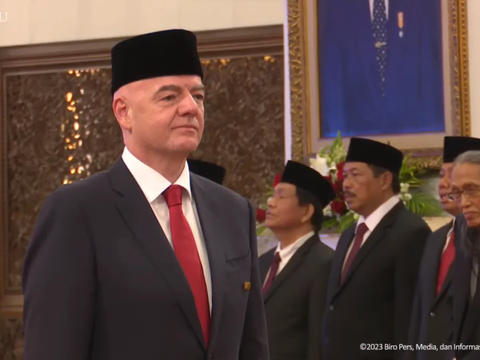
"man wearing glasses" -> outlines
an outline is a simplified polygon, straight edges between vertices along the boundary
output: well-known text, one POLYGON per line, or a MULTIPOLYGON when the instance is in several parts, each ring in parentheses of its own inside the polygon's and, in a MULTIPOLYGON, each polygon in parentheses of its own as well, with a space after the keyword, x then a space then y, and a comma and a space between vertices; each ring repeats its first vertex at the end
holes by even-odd
POLYGON ((468 151, 456 158, 454 164, 452 172, 452 190, 450 197, 458 206, 463 216, 457 218, 461 235, 458 242, 458 248, 456 252, 452 283, 449 292, 452 299, 452 330, 451 343, 455 346, 449 359, 466 360, 480 360, 480 310, 480 296, 478 290, 479 273, 480 235, 480 151, 468 151))
POLYGON ((469 150, 480 150, 480 139, 466 137, 448 136, 444 138, 443 163, 440 172, 440 181, 438 187, 438 193, 441 203, 442 209, 453 217, 449 223, 437 230, 429 236, 423 255, 416 292, 409 333, 409 341, 415 351, 407 353, 407 359, 424 360, 436 360, 445 359, 445 350, 440 349, 440 345, 448 343, 451 328, 451 312, 448 300, 448 291, 452 278, 452 269, 458 240, 455 217, 460 215, 461 211, 457 203, 451 199, 451 179, 453 164, 456 157, 469 150), (427 345, 432 343, 438 350, 416 348, 418 345, 427 345))

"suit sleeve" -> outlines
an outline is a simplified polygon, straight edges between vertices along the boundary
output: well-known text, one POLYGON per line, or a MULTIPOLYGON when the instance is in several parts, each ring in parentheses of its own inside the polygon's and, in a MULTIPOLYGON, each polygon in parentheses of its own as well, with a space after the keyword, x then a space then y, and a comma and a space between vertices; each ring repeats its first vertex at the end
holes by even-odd
MULTIPOLYGON (((419 270, 425 244, 428 237, 431 231, 427 224, 418 225, 412 232, 406 232, 405 235, 407 240, 399 251, 399 255, 396 260, 395 275, 395 327, 394 332, 396 344, 407 344, 408 338, 409 323, 412 313, 415 291, 417 284, 419 270)), ((403 353, 399 351, 399 359, 403 353)))
POLYGON ((92 332, 95 289, 93 251, 87 231, 87 225, 77 204, 66 198, 64 191, 57 191, 48 198, 41 210, 29 245, 24 263, 22 283, 24 295, 25 360, 85 360, 89 358, 90 341, 92 332))
POLYGON ((332 260, 330 259, 322 264, 322 267, 319 271, 318 276, 314 276, 314 282, 312 283, 308 307, 309 305, 308 316, 308 353, 307 360, 321 360, 322 356, 322 333, 321 335, 323 317, 327 294, 327 287, 331 268, 332 260))
POLYGON ((247 200, 250 219, 250 240, 251 262, 252 266, 251 273, 251 286, 250 290, 240 348, 240 353, 239 360, 269 360, 269 354, 267 338, 267 331, 263 300, 262 289, 259 273, 258 260, 257 242, 255 220, 255 212, 251 203, 247 200))

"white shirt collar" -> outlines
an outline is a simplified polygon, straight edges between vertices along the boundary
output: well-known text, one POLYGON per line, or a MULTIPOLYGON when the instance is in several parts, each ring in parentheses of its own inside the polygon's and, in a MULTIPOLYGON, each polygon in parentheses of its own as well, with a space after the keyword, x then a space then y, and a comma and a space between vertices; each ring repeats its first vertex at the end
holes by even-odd
POLYGON ((375 228, 389 211, 392 210, 395 205, 400 202, 399 196, 395 195, 381 205, 372 213, 366 218, 361 215, 357 223, 357 228, 361 223, 365 223, 367 226, 369 231, 372 232, 375 228))
POLYGON ((276 253, 277 252, 279 252, 280 258, 283 262, 284 259, 290 259, 298 249, 299 248, 309 239, 314 235, 314 231, 310 231, 310 232, 306 234, 301 237, 296 241, 293 243, 282 249, 280 247, 280 243, 277 247, 276 253))
MULTIPOLYGON (((125 147, 122 155, 122 159, 143 192, 148 202, 151 203, 157 199, 171 184, 165 177, 139 160, 125 147)), ((188 163, 186 160, 184 168, 178 179, 173 183, 182 186, 187 192, 191 199, 190 173, 189 172, 188 163)))

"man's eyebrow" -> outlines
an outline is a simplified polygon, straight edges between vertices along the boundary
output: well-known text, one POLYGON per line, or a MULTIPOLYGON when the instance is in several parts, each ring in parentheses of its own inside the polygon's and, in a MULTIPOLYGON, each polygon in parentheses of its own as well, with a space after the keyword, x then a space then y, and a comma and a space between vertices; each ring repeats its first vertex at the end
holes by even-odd
MULTIPOLYGON (((179 93, 182 91, 182 87, 178 86, 179 85, 169 84, 171 85, 166 85, 162 86, 154 93, 153 98, 157 97, 157 96, 163 92, 167 91, 171 91, 179 93)), ((193 86, 190 90, 191 91, 205 91, 205 86, 202 84, 201 84, 193 86)))
POLYGON ((172 85, 166 85, 162 86, 155 92, 153 96, 154 98, 160 94, 161 93, 167 91, 181 92, 181 88, 180 86, 171 84, 172 85))
POLYGON ((190 91, 205 91, 205 86, 202 84, 198 84, 200 85, 196 85, 192 87, 190 91))

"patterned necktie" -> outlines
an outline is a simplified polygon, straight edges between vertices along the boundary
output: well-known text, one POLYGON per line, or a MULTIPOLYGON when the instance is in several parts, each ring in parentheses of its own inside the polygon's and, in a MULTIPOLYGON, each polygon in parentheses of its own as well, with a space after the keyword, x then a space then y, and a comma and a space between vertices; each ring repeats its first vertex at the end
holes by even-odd
POLYGON ((280 252, 276 252, 273 259, 271 264, 270 269, 269 275, 265 284, 263 288, 263 293, 265 296, 267 292, 271 286, 274 280, 279 268, 279 266, 281 259, 279 253, 280 252))
POLYGON ((361 247, 365 233, 368 231, 368 227, 365 223, 361 223, 358 227, 356 233, 353 245, 351 250, 345 263, 344 270, 343 269, 341 281, 343 283, 344 280, 349 268, 351 265, 358 252, 361 247))
POLYGON ((454 237, 454 231, 451 232, 450 240, 445 250, 442 255, 439 268, 437 280, 437 285, 436 290, 437 296, 441 290, 446 277, 450 267, 455 257, 455 251, 456 253, 454 237))
POLYGON ((210 324, 210 311, 205 279, 203 269, 198 252, 194 237, 188 222, 182 210, 182 198, 183 188, 177 185, 172 185, 162 194, 169 208, 170 225, 172 241, 175 253, 189 284, 194 297, 197 313, 200 321, 206 344, 209 342, 210 324))
POLYGON ((381 90, 383 97, 385 94, 385 75, 387 63, 387 17, 386 13, 385 0, 374 0, 373 13, 373 19, 372 23, 373 29, 373 38, 376 50, 377 63, 378 63, 381 82, 380 84, 381 90))

